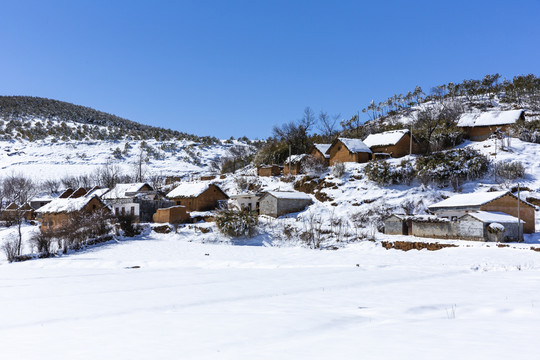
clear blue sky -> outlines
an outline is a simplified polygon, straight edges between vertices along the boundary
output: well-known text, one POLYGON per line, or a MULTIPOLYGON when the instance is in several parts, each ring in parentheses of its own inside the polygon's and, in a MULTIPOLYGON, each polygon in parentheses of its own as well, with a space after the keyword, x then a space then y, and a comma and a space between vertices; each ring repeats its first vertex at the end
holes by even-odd
POLYGON ((48 97, 91 107, 139 122, 202 135, 266 138, 274 125, 298 119, 306 106, 347 118, 368 105, 371 99, 380 101, 397 93, 405 93, 419 84, 425 90, 440 84, 474 78, 497 72, 508 78, 521 74, 540 74, 540 1, 356 1, 100 1, 19 1, 2 1, 0 28, 0 94, 48 97))

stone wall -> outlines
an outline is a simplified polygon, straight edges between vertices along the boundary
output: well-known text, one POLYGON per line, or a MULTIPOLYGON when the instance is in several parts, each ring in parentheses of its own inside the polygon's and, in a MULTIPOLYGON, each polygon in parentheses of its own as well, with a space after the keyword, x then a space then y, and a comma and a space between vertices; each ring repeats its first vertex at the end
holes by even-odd
POLYGON ((309 205, 313 202, 311 200, 303 199, 278 199, 271 195, 267 195, 262 198, 259 204, 259 213, 262 215, 266 215, 274 217, 278 217, 285 214, 302 211, 309 205))
POLYGON ((385 220, 385 228, 384 230, 385 234, 394 235, 403 235, 403 220, 400 219, 396 217, 392 217, 385 220))

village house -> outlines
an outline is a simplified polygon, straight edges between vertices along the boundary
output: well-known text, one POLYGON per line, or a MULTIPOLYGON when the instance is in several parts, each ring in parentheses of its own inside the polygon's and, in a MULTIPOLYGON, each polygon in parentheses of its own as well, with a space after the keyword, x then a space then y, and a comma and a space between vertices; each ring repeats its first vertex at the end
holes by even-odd
POLYGON ((462 114, 458 121, 457 126, 463 129, 468 135, 471 140, 476 141, 482 141, 487 139, 491 135, 498 131, 508 134, 508 128, 519 120, 524 120, 524 110, 509 110, 507 111, 492 111, 468 113, 462 114))
MULTIPOLYGON (((370 148, 373 153, 374 158, 383 157, 388 157, 399 158, 410 154, 411 148, 411 140, 410 131, 406 129, 401 130, 387 131, 386 132, 375 134, 371 134, 362 141, 370 148)), ((418 152, 418 143, 414 136, 412 138, 412 152, 413 154, 418 152)))
POLYGON ((269 191, 260 198, 259 205, 259 215, 266 215, 274 217, 278 217, 290 213, 302 211, 313 202, 310 196, 301 192, 293 192, 269 191))
POLYGON ((287 176, 288 175, 298 175, 303 173, 303 167, 309 155, 307 154, 301 154, 297 155, 292 155, 286 159, 283 169, 283 174, 287 176))
POLYGON ((385 234, 396 235, 410 235, 420 237, 447 239, 455 239, 481 241, 518 241, 522 240, 524 222, 510 215, 500 212, 472 211, 454 220, 446 218, 442 218, 432 215, 400 215, 394 214, 385 219, 385 234))
POLYGON ((187 211, 205 211, 214 210, 219 207, 220 202, 230 199, 217 185, 205 182, 193 182, 195 183, 186 182, 181 184, 167 194, 167 198, 175 202, 176 205, 182 205, 186 207, 187 211))
POLYGON ((279 176, 282 174, 283 168, 277 165, 259 165, 257 169, 258 176, 266 177, 275 176, 279 176))
POLYGON ((246 193, 244 194, 232 195, 230 198, 230 208, 242 211, 246 210, 249 211, 259 211, 259 203, 260 199, 263 194, 246 193))
POLYGON ((156 191, 154 191, 152 187, 146 183, 130 183, 126 184, 118 184, 100 197, 113 209, 114 216, 129 215, 135 217, 135 221, 146 222, 151 222, 153 218, 153 214, 160 208, 169 207, 175 204, 163 198, 163 195, 156 191))
POLYGON ((520 219, 525 222, 523 228, 525 233, 531 233, 535 232, 535 209, 534 205, 519 199, 509 191, 498 191, 496 192, 487 192, 468 194, 460 194, 451 197, 438 203, 428 206, 428 209, 439 217, 455 220, 472 211, 478 211, 501 212, 518 218, 518 200, 519 206, 520 219))
POLYGON ((158 223, 166 223, 173 224, 186 223, 190 220, 190 216, 185 207, 186 206, 177 205, 169 207, 157 209, 153 217, 153 222, 158 223))
POLYGON ((311 155, 316 158, 322 161, 327 166, 331 165, 330 164, 330 156, 327 152, 331 145, 332 144, 314 144, 314 146, 311 152, 311 155))
POLYGON ((30 220, 34 219, 35 215, 34 210, 28 202, 20 206, 12 202, 1 212, 0 220, 10 222, 20 217, 24 218, 26 220, 30 220))
POLYGON ((104 211, 108 214, 110 214, 110 210, 101 200, 98 196, 93 196, 91 197, 65 198, 59 198, 54 200, 42 207, 36 210, 37 217, 41 222, 41 230, 43 231, 54 230, 60 228, 69 221, 69 216, 76 213, 93 213, 99 211, 104 211))
POLYGON ((326 153, 330 158, 329 162, 331 166, 336 162, 350 162, 363 163, 368 162, 371 158, 372 152, 361 139, 338 138, 331 144, 326 153))

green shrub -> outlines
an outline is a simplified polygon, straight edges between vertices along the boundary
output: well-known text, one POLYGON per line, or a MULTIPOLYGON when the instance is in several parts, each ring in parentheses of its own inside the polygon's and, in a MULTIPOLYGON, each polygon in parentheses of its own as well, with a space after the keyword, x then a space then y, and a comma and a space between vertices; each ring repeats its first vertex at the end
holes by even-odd
POLYGON ((488 172, 490 160, 485 156, 473 149, 466 148, 453 150, 437 152, 424 156, 418 158, 416 162, 416 169, 419 180, 423 183, 434 183, 441 186, 445 186, 451 184, 456 187, 462 182, 466 180, 473 180, 483 176, 488 172))
POLYGON ((215 220, 218 228, 220 232, 228 236, 235 237, 245 236, 246 237, 252 237, 256 232, 256 228, 258 223, 258 219, 256 214, 250 211, 244 211, 224 210, 219 212, 215 220))
POLYGON ((500 178, 504 180, 512 180, 524 177, 525 173, 525 167, 520 161, 510 162, 498 161, 500 162, 495 163, 493 172, 494 172, 495 177, 500 178))
POLYGON ((370 161, 364 168, 364 172, 369 180, 373 181, 380 185, 403 184, 410 184, 415 176, 416 172, 410 161, 403 160, 398 167, 390 164, 386 161, 370 161))

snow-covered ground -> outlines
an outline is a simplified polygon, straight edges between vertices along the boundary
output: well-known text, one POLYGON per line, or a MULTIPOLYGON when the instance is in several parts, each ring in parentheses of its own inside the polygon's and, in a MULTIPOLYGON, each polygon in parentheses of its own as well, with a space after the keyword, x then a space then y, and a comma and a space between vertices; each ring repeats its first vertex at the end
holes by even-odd
MULTIPOLYGON (((82 175, 88 175, 108 163, 117 166, 126 174, 134 174, 140 158, 140 148, 142 141, 98 141, 75 141, 71 140, 52 142, 48 139, 31 142, 23 140, 0 141, 0 170, 2 175, 21 174, 42 180, 53 179, 60 179, 65 176, 82 175), (130 144, 121 158, 116 158, 112 153, 118 148, 123 152, 126 147, 126 143, 130 144)), ((210 173, 209 163, 213 160, 229 155, 229 148, 234 144, 245 145, 235 141, 231 144, 224 143, 206 146, 196 144, 191 141, 165 141, 148 140, 144 142, 158 154, 157 158, 151 154, 144 152, 144 159, 149 158, 144 166, 148 175, 168 175, 183 176, 195 172, 210 173)))
POLYGON ((320 251, 297 247, 240 246, 202 243, 187 232, 165 235, 152 234, 136 239, 110 243, 68 256, 10 264, 0 262, 0 338, 2 359, 292 359, 495 359, 514 358, 533 359, 538 355, 537 336, 540 320, 540 253, 519 247, 499 248, 492 244, 468 243, 464 246, 432 252, 387 250, 368 240, 336 251, 320 251))

